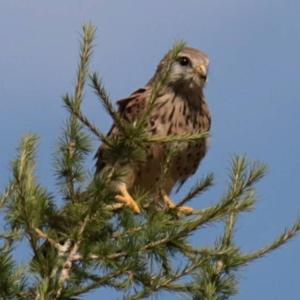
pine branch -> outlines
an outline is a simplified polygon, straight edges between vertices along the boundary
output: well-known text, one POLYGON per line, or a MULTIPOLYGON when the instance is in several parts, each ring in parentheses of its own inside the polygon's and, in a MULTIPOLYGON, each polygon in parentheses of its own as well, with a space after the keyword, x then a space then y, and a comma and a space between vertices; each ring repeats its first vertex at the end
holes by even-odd
POLYGON ((83 92, 88 73, 88 67, 92 52, 94 36, 95 36, 95 27, 90 24, 85 24, 87 25, 83 25, 82 32, 83 30, 82 36, 82 40, 80 48, 80 60, 77 73, 77 80, 75 88, 74 97, 74 105, 77 111, 78 109, 79 111, 82 100, 83 92))
POLYGON ((222 220, 223 217, 228 216, 228 214, 236 213, 244 211, 251 209, 254 203, 254 199, 249 194, 244 200, 237 203, 234 202, 235 198, 233 197, 229 197, 209 208, 202 210, 195 211, 193 214, 195 215, 199 214, 200 216, 199 218, 189 221, 187 221, 185 229, 182 230, 180 234, 184 235, 192 232, 199 228, 200 226, 209 224, 211 222, 218 220, 222 220))
POLYGON ((288 229, 287 229, 281 234, 280 234, 278 238, 268 245, 263 247, 262 248, 245 255, 241 255, 237 260, 235 266, 238 266, 250 263, 254 260, 261 258, 267 254, 277 249, 296 236, 297 234, 300 230, 300 219, 298 218, 299 219, 295 222, 293 226, 288 229))
POLYGON ((12 229, 16 229, 20 227, 28 234, 28 238, 31 245, 32 249, 36 255, 38 254, 37 237, 33 230, 34 218, 31 207, 38 204, 36 194, 36 187, 34 175, 35 167, 35 153, 38 139, 36 135, 27 135, 22 138, 17 159, 13 163, 13 174, 14 176, 12 185, 14 188, 11 196, 13 196, 13 202, 9 202, 11 213, 9 219, 12 229))
MULTIPOLYGON (((85 232, 89 230, 89 224, 93 224, 96 220, 97 214, 101 211, 103 217, 103 209, 111 209, 106 206, 98 203, 98 199, 96 199, 97 203, 89 202, 87 206, 85 207, 85 211, 81 211, 79 217, 79 224, 73 232, 72 236, 69 238, 73 241, 67 240, 61 248, 60 246, 59 256, 65 257, 58 275, 58 290, 57 288, 55 299, 59 299, 64 294, 66 285, 71 279, 71 272, 74 271, 74 263, 78 261, 83 261, 82 256, 80 253, 82 245, 86 242, 85 239, 85 232)), ((95 260, 96 255, 89 254, 87 259, 91 259, 95 260)), ((91 191, 89 189, 93 190, 94 181, 89 187, 87 193, 91 191)), ((86 281, 89 278, 85 278, 86 281)))
MULTIPOLYGON (((243 182, 242 183, 246 168, 246 161, 244 157, 234 157, 232 161, 231 185, 231 189, 230 192, 234 195, 239 193, 242 188, 243 182)), ((233 234, 234 227, 236 222, 236 213, 232 212, 229 216, 226 221, 226 226, 223 241, 224 245, 225 245, 229 246, 232 242, 233 234)), ((239 198, 235 197, 235 201, 237 202, 239 198)))
POLYGON ((82 236, 85 229, 90 219, 90 215, 87 215, 84 220, 79 227, 77 240, 72 247, 70 247, 69 251, 64 263, 63 262, 63 267, 60 273, 58 280, 59 287, 56 293, 56 295, 55 299, 59 299, 62 293, 64 286, 65 282, 69 279, 71 270, 72 270, 72 266, 74 261, 77 261, 77 258, 79 250, 80 245, 82 241, 82 236))
MULTIPOLYGON (((191 275, 193 272, 207 261, 207 257, 199 259, 196 263, 192 264, 189 264, 180 270, 168 276, 168 278, 162 277, 161 274, 158 276, 152 277, 150 282, 148 282, 146 287, 145 287, 140 291, 133 295, 131 295, 125 298, 127 300, 135 300, 142 299, 146 297, 151 295, 156 292, 164 289, 169 291, 172 290, 172 283, 173 283, 183 278, 188 275, 191 275)), ((175 285, 174 285, 175 288, 179 286, 175 285)), ((184 285, 187 287, 188 285, 189 284, 184 285)))
POLYGON ((102 82, 99 78, 97 74, 98 73, 93 73, 90 77, 91 85, 89 85, 93 88, 96 95, 103 105, 103 106, 109 115, 111 116, 115 123, 122 133, 124 133, 124 121, 120 116, 119 114, 113 107, 112 101, 111 101, 109 96, 102 82))
POLYGON ((23 297, 26 285, 25 284, 25 274, 24 269, 20 268, 18 269, 13 259, 12 253, 12 249, 9 247, 5 247, 0 249, 0 270, 1 274, 0 283, 0 299, 23 299, 26 297, 23 297))
POLYGON ((110 145, 109 141, 108 140, 105 135, 93 124, 89 121, 87 117, 79 110, 78 111, 74 105, 74 103, 67 94, 63 98, 63 100, 67 108, 70 112, 73 115, 77 117, 80 122, 84 125, 101 141, 106 144, 110 145))
POLYGON ((60 243, 49 236, 44 232, 40 229, 38 228, 34 228, 34 230, 40 239, 41 238, 42 238, 59 251, 59 256, 63 256, 67 251, 69 248, 69 240, 67 240, 62 246, 60 243))
POLYGON ((5 189, 4 193, 0 195, 0 209, 2 209, 5 205, 8 199, 10 198, 13 191, 15 187, 14 187, 13 183, 10 183, 6 189, 5 189))
POLYGON ((206 138, 209 136, 209 132, 198 132, 194 133, 189 133, 177 135, 161 136, 146 136, 143 141, 145 142, 152 143, 163 143, 182 142, 195 142, 206 138))
MULTIPOLYGON (((72 296, 82 295, 83 294, 100 287, 112 285, 113 287, 112 280, 115 278, 127 272, 128 270, 128 268, 124 267, 125 268, 121 268, 115 271, 113 271, 108 274, 104 276, 98 277, 94 277, 93 280, 94 282, 83 287, 77 288, 73 290, 72 291, 70 294, 72 296)), ((68 296, 68 291, 67 291, 63 293, 65 294, 64 295, 68 296)))
POLYGON ((84 176, 82 162, 84 155, 90 151, 90 143, 88 137, 82 132, 82 128, 79 126, 76 115, 80 110, 81 105, 83 98, 83 92, 88 72, 88 68, 92 52, 95 29, 91 24, 88 24, 83 26, 82 40, 80 48, 80 59, 77 72, 77 80, 75 86, 74 96, 67 95, 62 99, 72 107, 70 118, 67 122, 64 136, 60 142, 60 149, 59 149, 61 156, 57 163, 57 172, 58 178, 61 182, 65 190, 65 198, 71 200, 72 202, 76 202, 77 194, 77 189, 76 184, 80 183, 84 176))
POLYGON ((206 191, 209 187, 213 185, 213 182, 214 178, 212 173, 210 173, 199 182, 195 185, 192 188, 185 197, 178 202, 175 207, 177 208, 183 205, 192 199, 206 191))
MULTIPOLYGON (((232 168, 230 176, 231 180, 230 191, 229 189, 228 195, 232 195, 234 197, 234 201, 237 202, 239 201, 239 197, 234 196, 237 195, 241 195, 249 190, 253 185, 255 183, 264 176, 266 170, 266 166, 262 164, 256 162, 251 165, 250 170, 248 175, 247 173, 247 163, 245 157, 234 156, 232 160, 232 168)), ((224 234, 223 239, 223 245, 229 246, 233 241, 234 226, 235 226, 237 220, 237 216, 236 212, 232 212, 226 221, 226 225, 224 234)))

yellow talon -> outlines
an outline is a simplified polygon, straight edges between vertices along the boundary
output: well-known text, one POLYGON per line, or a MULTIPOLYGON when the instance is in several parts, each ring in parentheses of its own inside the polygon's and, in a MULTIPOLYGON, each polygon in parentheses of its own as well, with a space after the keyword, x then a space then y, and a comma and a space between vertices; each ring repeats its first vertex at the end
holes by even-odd
POLYGON ((176 206, 170 198, 165 192, 162 192, 162 194, 163 200, 166 206, 171 209, 175 209, 175 207, 177 211, 183 214, 188 215, 192 213, 193 212, 193 208, 188 206, 182 206, 176 207, 176 206))
POLYGON ((192 214, 194 209, 192 207, 186 206, 180 206, 176 208, 180 213, 187 215, 192 214))
POLYGON ((120 193, 120 194, 115 196, 115 199, 120 202, 123 203, 129 207, 132 211, 136 213, 140 213, 141 211, 138 205, 134 199, 131 196, 128 192, 126 186, 127 185, 123 185, 118 189, 120 193))

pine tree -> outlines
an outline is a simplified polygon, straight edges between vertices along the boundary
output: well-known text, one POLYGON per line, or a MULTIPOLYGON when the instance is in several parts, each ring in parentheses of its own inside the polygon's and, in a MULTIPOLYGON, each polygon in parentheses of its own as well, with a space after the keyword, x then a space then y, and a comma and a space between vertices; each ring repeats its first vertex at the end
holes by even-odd
MULTIPOLYGON (((108 146, 107 156, 110 160, 131 164, 145 157, 145 144, 150 143, 169 143, 199 140, 208 134, 204 133, 164 138, 147 136, 144 130, 147 112, 139 122, 132 124, 123 121, 116 111, 101 81, 96 73, 90 75, 89 62, 92 53, 95 28, 90 24, 83 26, 82 39, 75 91, 62 97, 70 113, 59 141, 55 162, 55 173, 60 190, 59 200, 38 182, 35 172, 35 159, 38 137, 30 133, 23 137, 11 167, 11 178, 0 199, 0 206, 3 217, 0 250, 0 299, 82 299, 90 291, 102 288, 112 288, 120 292, 123 298, 129 300, 146 298, 163 290, 195 300, 219 300, 228 299, 238 292, 238 270, 244 266, 280 247, 297 234, 300 229, 300 220, 277 237, 274 241, 262 248, 245 254, 236 243, 234 237, 237 220, 240 214, 252 210, 256 202, 255 185, 265 175, 266 165, 256 162, 249 162, 245 157, 233 156, 227 191, 219 201, 205 209, 196 210, 190 215, 178 215, 175 209, 159 208, 145 191, 136 191, 135 198, 142 209, 141 214, 135 214, 129 209, 116 202, 110 183, 122 175, 117 168, 112 168, 108 173, 97 176, 91 175, 85 164, 87 157, 93 153, 91 138, 95 137, 108 146), (122 131, 123 136, 118 139, 109 139, 82 113, 83 92, 87 81, 106 110, 122 131), (224 225, 223 233, 216 237, 214 246, 192 245, 191 235, 216 222, 224 225), (23 241, 30 248, 32 255, 23 266, 17 265, 13 249, 19 245, 19 241, 23 241)), ((199 196, 213 184, 213 174, 208 174, 196 184, 177 204, 182 205, 199 196)), ((150 111, 160 87, 168 81, 168 63, 162 77, 157 81, 148 110, 150 111)), ((182 47, 184 43, 176 43, 170 53, 170 63, 182 47)), ((168 158, 162 167, 166 176, 168 169, 168 158)))

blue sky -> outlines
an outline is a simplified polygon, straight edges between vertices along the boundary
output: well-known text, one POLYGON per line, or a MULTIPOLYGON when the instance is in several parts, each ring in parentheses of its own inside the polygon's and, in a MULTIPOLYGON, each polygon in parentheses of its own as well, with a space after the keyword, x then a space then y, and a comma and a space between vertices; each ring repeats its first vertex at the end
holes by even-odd
MULTIPOLYGON (((204 207, 219 197, 225 189, 230 156, 235 153, 246 154, 249 158, 264 161, 270 167, 267 176, 258 186, 258 203, 255 211, 241 217, 236 235, 238 242, 244 250, 252 250, 269 242, 286 226, 291 224, 300 212, 299 154, 300 146, 299 134, 300 122, 299 76, 300 64, 300 2, 295 0, 229 0, 225 1, 207 0, 200 1, 196 0, 183 1, 177 0, 148 1, 134 0, 109 0, 21 1, 0 1, 0 38, 1 44, 0 67, 0 97, 1 105, 0 134, 2 141, 0 148, 0 189, 6 184, 9 176, 9 161, 13 158, 20 136, 27 132, 35 132, 41 136, 38 158, 38 174, 41 182, 55 191, 51 162, 57 141, 65 116, 60 97, 74 86, 77 62, 79 34, 83 23, 90 21, 98 28, 92 68, 100 73, 113 99, 121 98, 147 82, 163 54, 170 48, 176 39, 183 39, 190 45, 203 50, 210 56, 211 66, 206 94, 213 119, 211 147, 195 178, 212 170, 216 176, 216 186, 200 200, 193 202, 194 207, 204 207)), ((246 268, 241 273, 240 293, 234 300, 267 299, 281 299, 298 300, 300 238, 298 237, 283 248, 246 268)), ((84 110, 103 130, 107 130, 111 123, 90 91, 86 91, 84 110)), ((201 246, 214 241, 213 231, 201 234, 196 242, 201 246)), ((106 290, 104 299, 116 299, 116 295, 106 290)), ((94 293, 84 299, 99 299, 94 293)), ((163 295, 161 299, 174 299, 170 296, 163 295)), ((196 180, 191 179, 184 190, 196 180)))

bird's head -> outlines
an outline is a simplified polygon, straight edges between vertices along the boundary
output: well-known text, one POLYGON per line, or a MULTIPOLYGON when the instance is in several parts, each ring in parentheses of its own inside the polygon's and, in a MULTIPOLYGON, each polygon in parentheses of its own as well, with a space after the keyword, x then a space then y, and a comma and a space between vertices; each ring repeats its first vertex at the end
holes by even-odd
MULTIPOLYGON (((176 59, 172 62, 171 67, 169 74, 168 79, 169 86, 182 91, 195 90, 201 90, 204 86, 207 80, 209 61, 208 56, 200 50, 192 48, 186 47, 181 50, 176 59)), ((150 84, 162 70, 166 60, 167 54, 161 61, 158 66, 156 73, 150 82, 150 84)))
POLYGON ((199 50, 192 48, 183 48, 172 65, 169 77, 169 81, 171 85, 179 86, 190 89, 201 89, 205 84, 207 80, 209 60, 206 54, 199 50))

